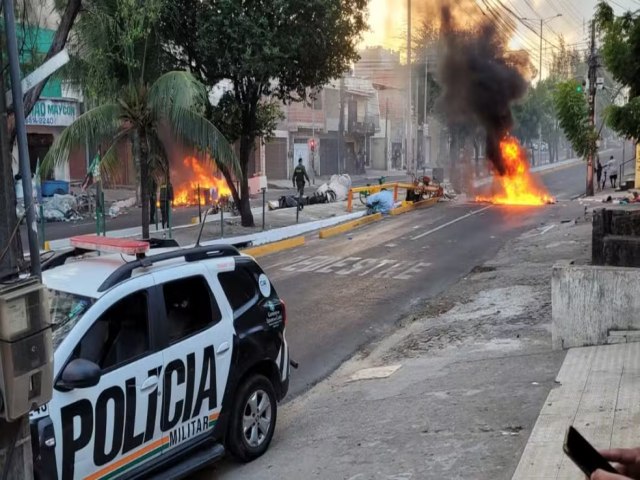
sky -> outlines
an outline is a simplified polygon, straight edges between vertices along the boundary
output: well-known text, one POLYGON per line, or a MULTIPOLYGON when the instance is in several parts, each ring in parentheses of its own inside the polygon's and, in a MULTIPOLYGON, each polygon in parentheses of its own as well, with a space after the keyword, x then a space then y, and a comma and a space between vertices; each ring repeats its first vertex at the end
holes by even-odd
MULTIPOLYGON (((540 22, 541 17, 545 19, 561 14, 561 16, 547 21, 543 29, 543 74, 546 69, 544 65, 549 63, 552 49, 556 48, 558 35, 562 35, 566 43, 582 50, 588 47, 588 33, 583 27, 593 13, 598 0, 473 0, 486 11, 485 2, 497 9, 500 1, 521 18, 532 19, 524 22, 532 28, 527 28, 522 22, 518 22, 518 29, 509 46, 514 49, 524 49, 529 51, 532 62, 539 64, 540 22)), ((369 19, 370 29, 364 36, 363 45, 368 46, 380 45, 397 50, 402 50, 406 47, 407 0, 369 0, 369 19)), ((608 0, 617 15, 625 11, 640 9, 640 0, 608 0)), ((434 3, 439 0, 411 0, 413 16, 412 25, 417 25, 422 4, 434 3)))

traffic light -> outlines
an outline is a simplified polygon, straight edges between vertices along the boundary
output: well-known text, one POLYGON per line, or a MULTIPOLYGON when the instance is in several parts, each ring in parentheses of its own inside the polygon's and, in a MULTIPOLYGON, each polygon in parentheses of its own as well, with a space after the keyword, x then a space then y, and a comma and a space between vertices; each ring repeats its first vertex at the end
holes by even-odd
POLYGON ((309 138, 309 147, 312 152, 315 151, 316 145, 316 143, 315 138, 311 138, 310 140, 309 138))
POLYGON ((577 85, 576 90, 579 93, 585 93, 587 90, 587 82, 586 80, 582 80, 582 82, 577 85))

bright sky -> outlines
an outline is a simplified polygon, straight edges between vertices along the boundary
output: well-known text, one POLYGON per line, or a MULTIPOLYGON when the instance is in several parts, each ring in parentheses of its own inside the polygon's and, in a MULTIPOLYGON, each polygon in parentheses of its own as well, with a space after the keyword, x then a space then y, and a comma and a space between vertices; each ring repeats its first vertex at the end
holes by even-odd
MULTIPOLYGON (((562 34, 567 44, 574 45, 579 49, 588 47, 588 33, 583 27, 593 13, 598 0, 475 0, 486 11, 485 2, 500 11, 500 2, 522 18, 537 19, 527 22, 534 31, 529 30, 520 21, 516 34, 509 45, 514 49, 524 48, 529 51, 533 62, 539 63, 539 34, 540 26, 539 19, 552 17, 558 14, 563 16, 545 22, 543 37, 550 43, 545 42, 543 50, 543 65, 549 61, 552 44, 557 46, 557 35, 562 34)), ((407 0, 369 0, 369 15, 370 31, 365 34, 363 45, 381 45, 398 50, 403 49, 406 44, 406 16, 407 0)), ((617 15, 627 10, 640 10, 640 0, 608 0, 617 15)), ((411 0, 413 5, 412 12, 422 2, 432 2, 438 0, 411 0)), ((417 25, 417 19, 412 19, 413 26, 417 25)))

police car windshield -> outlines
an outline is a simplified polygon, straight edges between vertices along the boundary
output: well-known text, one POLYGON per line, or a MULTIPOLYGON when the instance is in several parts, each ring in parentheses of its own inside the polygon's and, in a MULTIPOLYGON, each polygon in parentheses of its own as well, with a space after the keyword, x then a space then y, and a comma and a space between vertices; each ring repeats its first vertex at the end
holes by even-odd
POLYGON ((54 349, 58 347, 61 342, 82 317, 89 307, 94 303, 93 299, 65 292, 54 290, 49 290, 50 300, 50 309, 52 325, 52 336, 54 349))

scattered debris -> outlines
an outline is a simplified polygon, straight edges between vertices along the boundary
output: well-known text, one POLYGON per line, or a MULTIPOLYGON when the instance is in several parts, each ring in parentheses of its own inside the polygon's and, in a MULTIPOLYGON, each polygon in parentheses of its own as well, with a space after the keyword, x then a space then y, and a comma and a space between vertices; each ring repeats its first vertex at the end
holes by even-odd
POLYGON ((124 200, 114 202, 109 208, 108 215, 112 218, 116 217, 121 214, 123 210, 130 209, 136 205, 136 197, 131 197, 131 198, 124 200))
POLYGON ((374 379, 378 379, 387 378, 400 369, 402 365, 398 364, 386 366, 362 369, 354 373, 349 379, 349 381, 354 381, 374 379))

